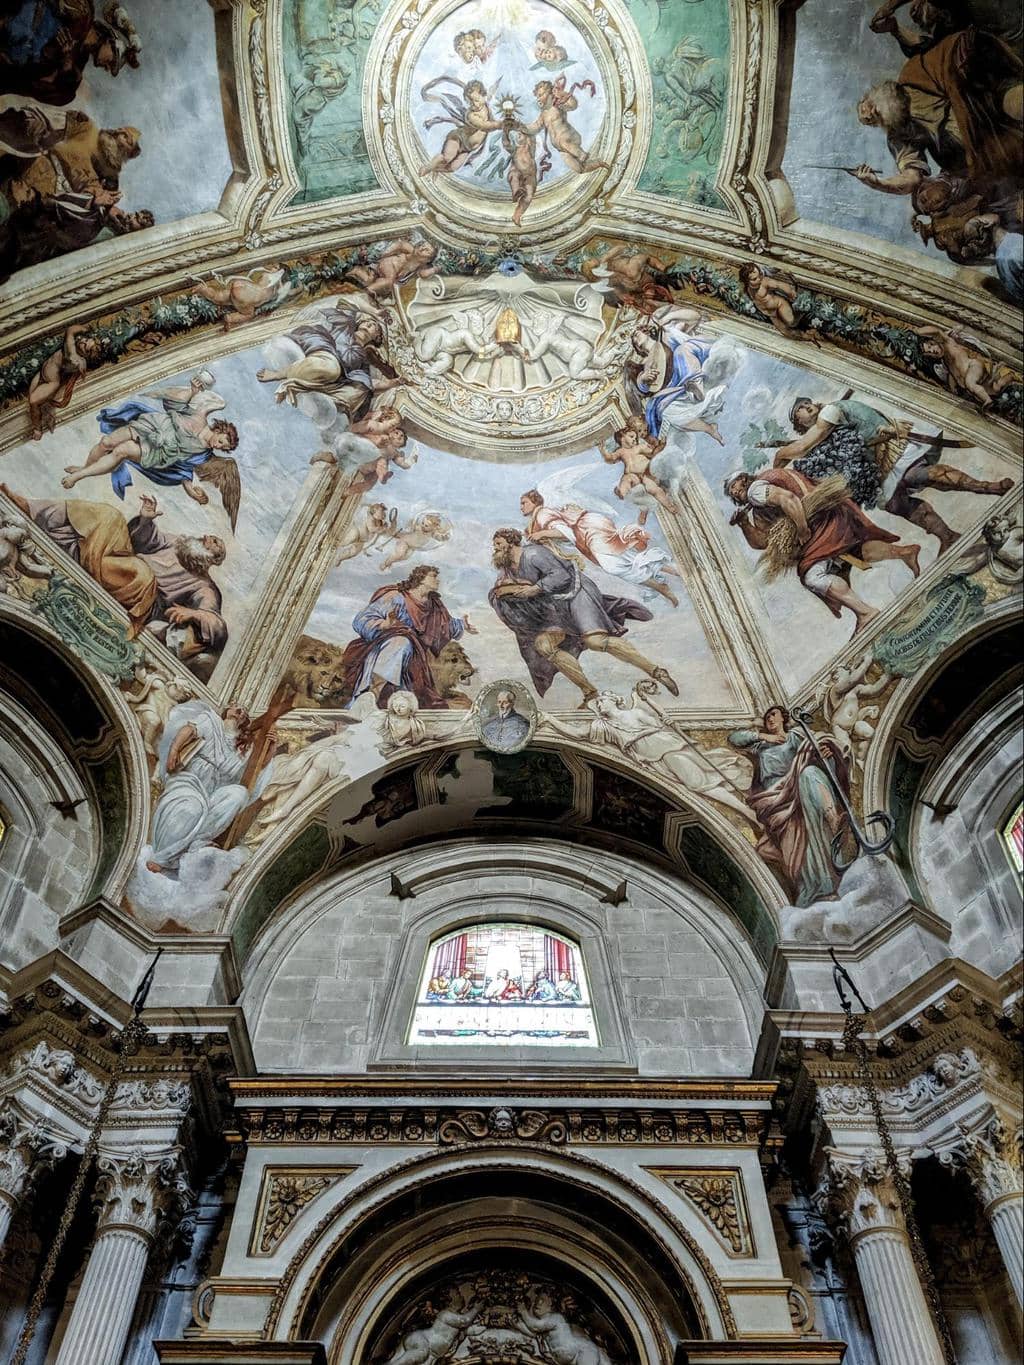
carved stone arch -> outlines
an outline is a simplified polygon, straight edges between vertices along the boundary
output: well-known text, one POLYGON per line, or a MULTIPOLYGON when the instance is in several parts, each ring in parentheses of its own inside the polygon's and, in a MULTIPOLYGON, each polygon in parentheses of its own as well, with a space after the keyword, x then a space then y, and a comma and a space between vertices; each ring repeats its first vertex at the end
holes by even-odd
MULTIPOLYGON (((752 1050, 759 1029, 764 972, 753 945, 702 889, 626 855, 606 852, 597 863, 590 848, 543 838, 503 841, 444 837, 332 873, 290 901, 287 913, 268 922, 254 945, 244 972, 243 1004, 258 1056, 263 1054, 264 1030, 273 1038, 275 1002, 295 984, 294 972, 340 931, 350 913, 364 927, 382 908, 388 921, 387 962, 373 991, 370 1061, 375 1065, 427 1065, 426 1054, 407 1037, 431 946, 447 934, 492 921, 538 925, 570 939, 581 952, 598 1041, 584 1048, 546 1046, 543 1057, 527 1047, 434 1047, 431 1062, 506 1070, 511 1066, 636 1067, 639 1047, 631 1000, 630 968, 621 953, 623 935, 635 934, 631 919, 651 915, 666 931, 688 936, 703 965, 698 969, 719 978, 720 1006, 752 1050)), ((673 971, 663 985, 666 1019, 694 987, 686 969, 673 971)), ((707 1045, 701 1029, 694 1024, 693 1045, 707 1045)), ((307 984, 321 998, 313 974, 307 984)), ((345 988, 327 984, 328 993, 345 988)))
MULTIPOLYGON (((32 713, 47 735, 47 741, 64 755, 70 772, 75 772, 94 814, 99 834, 99 847, 90 883, 85 892, 85 905, 101 901, 117 905, 144 840, 148 808, 148 771, 141 737, 122 694, 39 623, 24 605, 5 597, 0 599, 0 683, 16 704, 32 713)), ((79 792, 58 795, 60 801, 77 799, 79 792)))
POLYGON ((470 739, 424 749, 417 758, 394 761, 348 785, 341 780, 321 791, 288 827, 267 841, 234 881, 222 928, 233 937, 240 960, 245 960, 263 927, 330 874, 441 837, 485 837, 494 843, 530 835, 571 842, 594 850, 623 851, 698 886, 742 929, 765 965, 778 938, 778 909, 784 902, 783 892, 745 838, 708 803, 689 800, 649 774, 612 760, 589 745, 544 741, 513 757, 535 765, 529 776, 557 774, 557 785, 528 804, 501 765, 507 756, 489 754, 470 739), (618 817, 608 803, 616 791, 623 793, 632 821, 618 817))
POLYGON ((895 852, 905 871, 916 877, 913 853, 916 832, 926 811, 918 798, 940 766, 979 722, 1019 689, 1024 672, 1020 662, 1019 601, 1011 596, 1000 601, 920 674, 899 682, 878 726, 865 777, 865 810, 880 806, 891 809, 897 821, 895 852))
MULTIPOLYGON (((697 1237, 647 1189, 602 1163, 576 1153, 540 1151, 521 1144, 502 1143, 414 1157, 370 1179, 327 1212, 299 1246, 280 1279, 264 1331, 271 1340, 324 1340, 326 1332, 322 1319, 335 1278, 379 1234, 390 1247, 401 1235, 404 1221, 421 1219, 429 1202, 452 1213, 452 1196, 467 1177, 485 1177, 490 1191, 505 1181, 519 1208, 529 1179, 558 1192, 554 1207, 578 1211, 589 1198, 601 1211, 605 1243, 629 1228, 635 1264, 644 1265, 647 1285, 664 1275, 676 1306, 689 1306, 690 1320, 679 1319, 674 1331, 707 1340, 734 1340, 737 1329, 724 1285, 701 1248, 697 1237)), ((648 1355, 644 1365, 666 1365, 672 1358, 663 1330, 660 1350, 648 1355)), ((617 1269, 627 1282, 633 1278, 625 1263, 617 1269)), ((641 1289, 636 1302, 649 1301, 652 1296, 641 1289)), ((354 1356, 334 1357, 347 1363, 354 1356)), ((658 1335, 647 1337, 652 1346, 658 1335)))

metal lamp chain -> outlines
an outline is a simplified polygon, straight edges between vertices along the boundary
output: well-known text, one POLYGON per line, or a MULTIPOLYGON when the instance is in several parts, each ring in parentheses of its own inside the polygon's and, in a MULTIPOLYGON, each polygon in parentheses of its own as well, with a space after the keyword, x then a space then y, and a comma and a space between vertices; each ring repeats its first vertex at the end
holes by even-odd
POLYGON ((147 1034, 147 1028, 141 1018, 141 1010, 150 987, 160 953, 158 951, 135 995, 132 1015, 119 1035, 114 1063, 106 1088, 98 1106, 66 1204, 54 1235, 24 1319, 11 1365, 24 1365, 25 1360, 61 1253, 93 1168, 107 1116, 115 1098, 118 1085, 126 1069, 127 1061, 147 1034))
POLYGON ((868 1097, 887 1164, 900 1203, 913 1260, 924 1289, 932 1317, 939 1335, 946 1365, 956 1365, 956 1353, 949 1325, 938 1292, 933 1271, 925 1249, 915 1211, 910 1184, 902 1171, 871 1068, 867 1047, 861 1035, 866 1016, 854 1014, 849 1001, 842 1001, 847 1020, 843 1033, 843 1044, 848 1050, 853 1044, 858 1059, 861 1080, 868 1097))

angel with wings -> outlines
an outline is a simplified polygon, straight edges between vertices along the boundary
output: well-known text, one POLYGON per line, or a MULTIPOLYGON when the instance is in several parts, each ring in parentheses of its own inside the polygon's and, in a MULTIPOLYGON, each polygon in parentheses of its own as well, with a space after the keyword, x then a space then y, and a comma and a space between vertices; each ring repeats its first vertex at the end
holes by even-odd
POLYGON ((527 519, 525 535, 530 542, 545 544, 557 554, 567 552, 570 546, 587 560, 609 574, 662 596, 676 608, 680 603, 666 580, 666 575, 681 579, 681 573, 668 551, 652 544, 650 533, 637 523, 618 528, 612 507, 588 493, 586 507, 570 499, 582 478, 593 472, 593 465, 578 465, 545 478, 538 488, 522 493, 519 509, 527 519))
POLYGON ((132 469, 161 486, 180 485, 188 496, 202 505, 209 501, 207 493, 194 480, 209 482, 217 488, 234 532, 241 498, 241 486, 237 463, 225 453, 236 450, 240 438, 233 423, 212 416, 226 407, 226 401, 211 389, 215 378, 207 371, 198 371, 187 385, 173 386, 144 395, 160 400, 160 410, 133 400, 100 411, 97 419, 103 433, 81 466, 67 466, 61 484, 68 490, 83 479, 109 474, 115 492, 123 500, 125 489, 132 484, 132 469))
POLYGON ((497 87, 488 90, 478 78, 465 83, 451 76, 440 76, 422 86, 421 95, 424 101, 441 105, 445 112, 425 120, 424 127, 428 130, 439 124, 452 124, 452 128, 445 136, 441 151, 420 168, 420 175, 453 174, 476 159, 484 148, 491 133, 503 128, 503 121, 493 117, 489 102, 497 87), (441 85, 455 86, 461 94, 434 91, 441 85))

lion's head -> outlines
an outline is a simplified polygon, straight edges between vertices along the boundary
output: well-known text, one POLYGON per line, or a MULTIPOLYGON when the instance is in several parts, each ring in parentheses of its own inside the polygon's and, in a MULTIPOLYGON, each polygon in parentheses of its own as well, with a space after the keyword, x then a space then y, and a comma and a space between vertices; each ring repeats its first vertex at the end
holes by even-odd
POLYGON ((338 707, 344 702, 344 680, 341 662, 341 650, 324 642, 304 636, 297 647, 290 671, 292 680, 297 690, 299 704, 304 698, 319 707, 338 707))
POLYGON ((433 660, 431 669, 436 690, 451 706, 468 706, 471 700, 461 689, 468 685, 476 671, 465 652, 463 647, 458 641, 449 641, 440 651, 433 660))

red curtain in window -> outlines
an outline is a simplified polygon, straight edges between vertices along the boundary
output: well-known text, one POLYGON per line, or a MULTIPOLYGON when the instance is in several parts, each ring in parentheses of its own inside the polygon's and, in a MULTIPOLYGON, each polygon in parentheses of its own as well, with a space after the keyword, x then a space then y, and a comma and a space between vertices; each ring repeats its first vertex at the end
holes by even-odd
POLYGON ((571 947, 561 940, 545 934, 544 949, 545 969, 548 977, 553 983, 557 983, 560 972, 564 971, 573 977, 573 956, 571 947))
POLYGON ((446 977, 452 979, 462 974, 466 968, 467 948, 467 934, 457 934, 439 945, 435 954, 433 975, 446 977))

